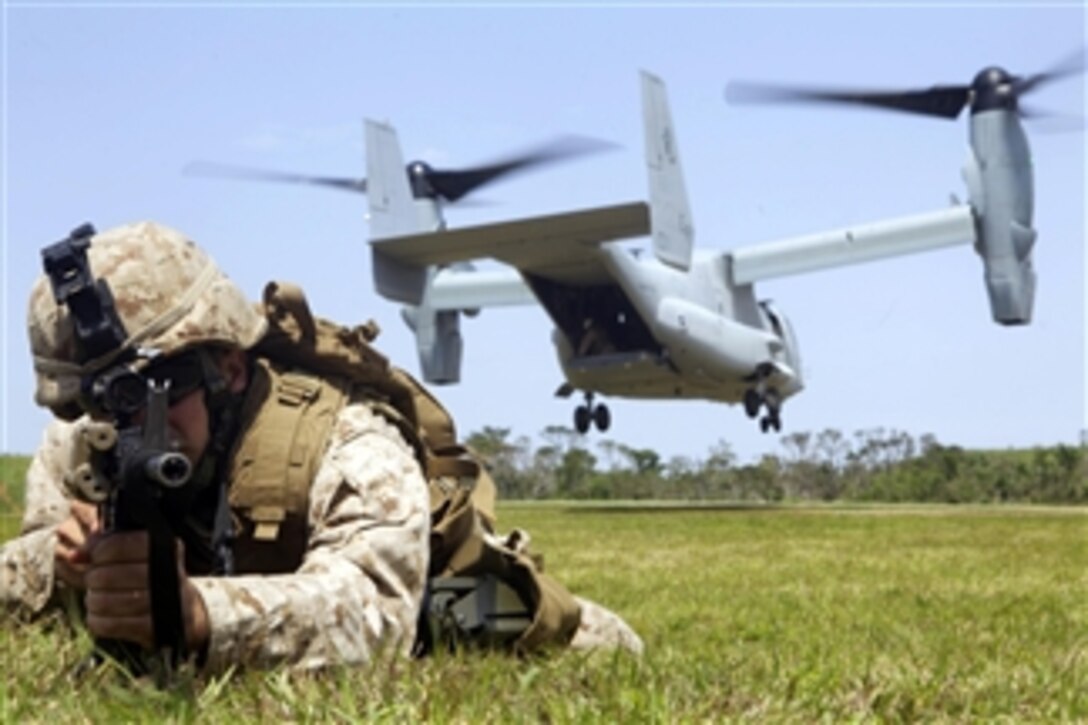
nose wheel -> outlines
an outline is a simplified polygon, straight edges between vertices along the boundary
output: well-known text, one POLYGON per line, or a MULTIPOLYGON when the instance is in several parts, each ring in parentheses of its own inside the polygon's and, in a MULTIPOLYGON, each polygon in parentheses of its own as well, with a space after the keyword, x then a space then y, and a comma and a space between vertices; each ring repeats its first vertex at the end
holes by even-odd
POLYGON ((583 434, 587 433, 593 424, 599 432, 604 432, 609 429, 611 421, 610 411, 606 405, 602 404, 593 405, 593 392, 585 392, 585 404, 577 406, 574 412, 574 425, 578 433, 583 434))

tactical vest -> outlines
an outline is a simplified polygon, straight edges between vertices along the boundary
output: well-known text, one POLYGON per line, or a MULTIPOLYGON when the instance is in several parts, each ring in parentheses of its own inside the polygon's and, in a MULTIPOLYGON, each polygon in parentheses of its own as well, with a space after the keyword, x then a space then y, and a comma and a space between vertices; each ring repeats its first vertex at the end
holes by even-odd
POLYGON ((501 643, 521 652, 570 641, 579 625, 581 608, 563 585, 543 573, 541 560, 516 545, 517 532, 503 542, 494 533, 495 485, 484 467, 472 453, 457 443, 454 424, 446 410, 409 374, 392 366, 369 344, 377 333, 373 325, 348 329, 312 316, 300 288, 284 283, 270 283, 265 289, 263 307, 270 330, 256 347, 253 374, 241 414, 241 431, 231 457, 228 500, 235 519, 234 559, 236 573, 287 573, 298 568, 306 551, 309 491, 326 448, 335 418, 348 402, 362 402, 395 426, 413 448, 429 486, 431 515, 429 582, 420 631, 425 650, 434 636, 449 641, 501 643))
POLYGON ((233 548, 235 573, 269 574, 296 570, 301 563, 306 547, 309 491, 335 418, 347 401, 350 392, 345 382, 335 378, 325 378, 284 368, 267 359, 258 358, 253 365, 250 384, 241 414, 240 434, 230 460, 228 496, 236 531, 233 548))

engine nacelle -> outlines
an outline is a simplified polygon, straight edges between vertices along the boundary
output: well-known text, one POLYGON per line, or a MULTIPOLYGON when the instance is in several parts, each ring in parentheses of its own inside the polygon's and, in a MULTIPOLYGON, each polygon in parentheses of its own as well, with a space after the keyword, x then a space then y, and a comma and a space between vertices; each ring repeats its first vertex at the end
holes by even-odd
POLYGON ((1033 185, 1030 152, 1016 109, 973 110, 971 121, 971 154, 963 170, 975 215, 977 243, 976 250, 983 260, 992 316, 995 321, 1007 325, 1027 324, 1031 321, 1036 279, 1032 263, 1032 252, 1037 232, 1031 227, 1033 211, 1033 185))

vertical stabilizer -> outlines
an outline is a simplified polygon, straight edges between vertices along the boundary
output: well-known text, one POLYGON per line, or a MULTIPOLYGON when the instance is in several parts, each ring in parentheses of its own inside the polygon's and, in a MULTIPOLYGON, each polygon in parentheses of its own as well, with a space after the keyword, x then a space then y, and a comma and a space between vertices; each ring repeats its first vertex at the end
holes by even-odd
POLYGON ((641 75, 644 124, 651 207, 651 224, 655 256, 662 262, 682 270, 689 269, 694 238, 694 229, 682 172, 681 162, 664 83, 654 75, 644 71, 641 75))
MULTIPOLYGON (((371 241, 419 232, 419 220, 398 140, 394 129, 389 125, 366 120, 367 191, 371 241)), ((375 287, 379 294, 389 299, 415 305, 422 300, 427 279, 426 267, 411 265, 393 259, 382 252, 378 245, 372 245, 372 270, 375 287)))
POLYGON ((415 335, 422 374, 427 383, 446 384, 459 382, 463 346, 459 328, 460 310, 436 310, 432 304, 430 288, 438 272, 438 267, 413 264, 398 260, 382 251, 381 239, 414 234, 443 227, 434 198, 415 198, 395 130, 389 125, 366 120, 367 187, 370 221, 373 276, 376 290, 386 298, 407 304, 401 314, 415 335))
POLYGON ((370 216, 371 238, 377 239, 414 233, 418 230, 413 198, 396 132, 391 126, 367 119, 366 124, 367 189, 370 216))

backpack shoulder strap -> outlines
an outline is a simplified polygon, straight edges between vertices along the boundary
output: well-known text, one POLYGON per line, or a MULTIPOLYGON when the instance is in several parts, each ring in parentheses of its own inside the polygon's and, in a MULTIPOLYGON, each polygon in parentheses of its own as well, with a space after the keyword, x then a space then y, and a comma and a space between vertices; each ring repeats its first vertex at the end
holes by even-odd
POLYGON ((342 326, 325 319, 313 316, 302 290, 296 285, 285 282, 271 282, 266 285, 259 311, 267 319, 268 329, 254 349, 257 354, 289 366, 321 374, 346 378, 356 383, 381 384, 390 377, 390 366, 388 360, 370 344, 378 334, 378 326, 372 321, 353 327, 342 326))

